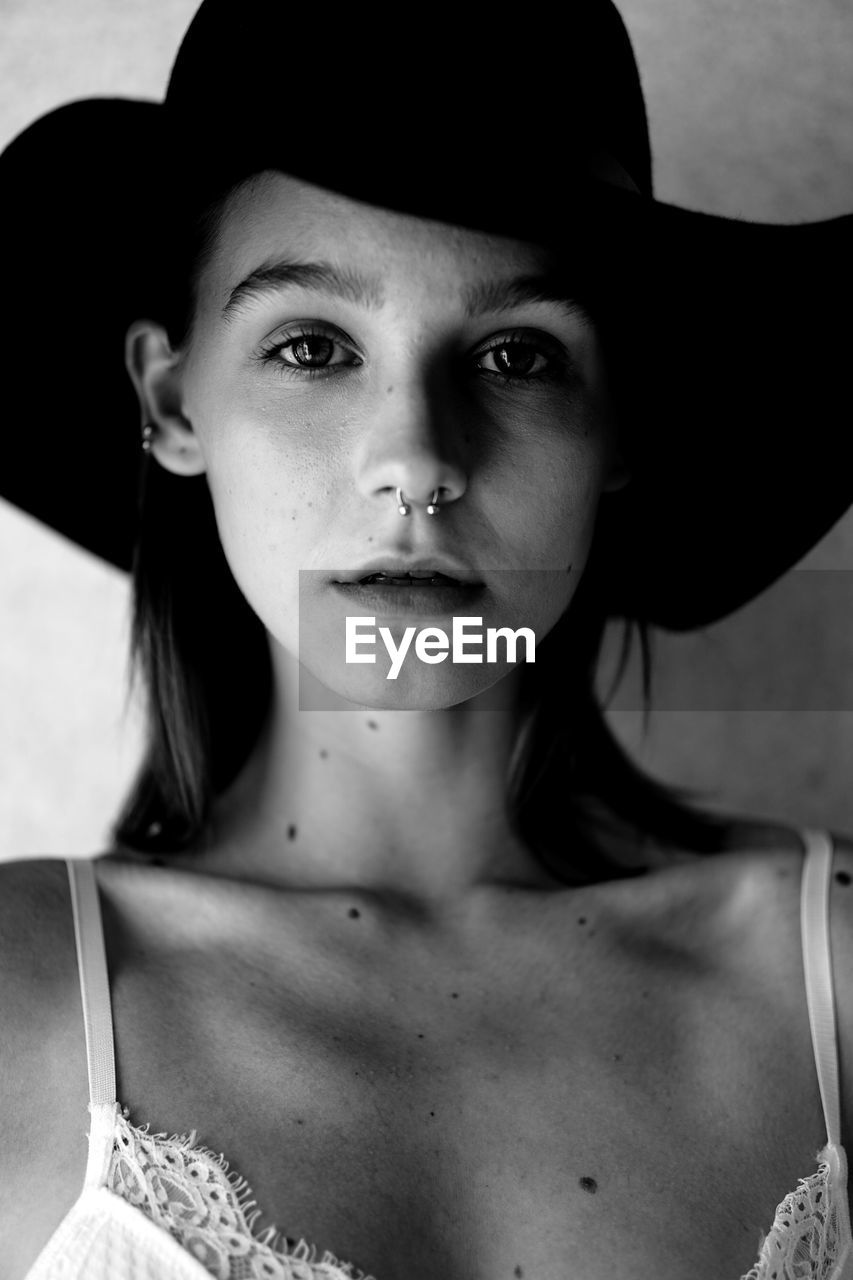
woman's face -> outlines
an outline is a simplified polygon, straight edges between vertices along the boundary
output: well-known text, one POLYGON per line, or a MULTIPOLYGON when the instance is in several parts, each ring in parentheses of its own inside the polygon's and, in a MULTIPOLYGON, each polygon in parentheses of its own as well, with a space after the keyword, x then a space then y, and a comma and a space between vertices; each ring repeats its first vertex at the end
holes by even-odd
POLYGON ((394 681, 387 678, 392 663, 378 629, 385 624, 398 645, 406 627, 440 626, 452 639, 451 609, 491 627, 529 627, 540 644, 574 594, 587 558, 600 493, 623 482, 616 463, 615 435, 599 340, 590 322, 562 291, 543 250, 530 245, 368 207, 282 175, 266 172, 243 186, 227 203, 213 255, 201 275, 193 339, 180 368, 181 411, 193 429, 199 467, 207 474, 224 551, 237 583, 273 641, 274 660, 289 654, 325 688, 359 706, 438 708, 457 704, 492 686, 512 668, 505 662, 421 662, 414 642, 394 681), (388 608, 336 583, 344 572, 413 560, 455 566, 481 587, 456 605, 407 604, 394 587, 381 588, 388 608), (345 661, 346 617, 374 617, 373 663, 345 661), (440 511, 430 516, 425 507, 438 488, 440 511), (397 488, 411 508, 407 517, 398 514, 397 488))

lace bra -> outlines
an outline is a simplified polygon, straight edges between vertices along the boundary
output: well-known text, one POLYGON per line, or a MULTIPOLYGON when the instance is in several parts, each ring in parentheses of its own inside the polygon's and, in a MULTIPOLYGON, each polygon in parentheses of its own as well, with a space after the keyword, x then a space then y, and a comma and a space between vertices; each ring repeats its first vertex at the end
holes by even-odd
MULTIPOLYGON (((228 1170, 225 1160, 196 1143, 196 1135, 168 1136, 135 1126, 116 1100, 112 1018, 97 884, 91 861, 68 861, 85 1028, 91 1115, 87 1169, 81 1194, 28 1273, 26 1280, 210 1280, 211 1275, 219 1280, 375 1280, 366 1274, 301 1240, 294 1245, 273 1228, 257 1235, 253 1228, 259 1214, 246 1183, 228 1170)), ((817 1156, 818 1168, 779 1204, 771 1229, 759 1244, 759 1260, 741 1280, 853 1280, 853 1247, 848 1206, 846 1155, 841 1145, 837 1047, 829 933, 829 892, 833 850, 830 838, 821 831, 806 831, 801 904, 802 941, 810 1027, 828 1140, 817 1156)))

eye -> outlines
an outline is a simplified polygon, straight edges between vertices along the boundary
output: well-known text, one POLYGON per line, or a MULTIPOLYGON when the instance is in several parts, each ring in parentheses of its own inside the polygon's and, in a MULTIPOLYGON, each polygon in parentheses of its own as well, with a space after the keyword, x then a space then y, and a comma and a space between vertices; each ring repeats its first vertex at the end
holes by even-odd
POLYGON ((326 336, 306 334, 298 338, 291 339, 279 349, 279 356, 284 360, 284 352, 289 352, 293 362, 300 367, 308 367, 313 368, 324 367, 331 363, 335 348, 335 343, 326 336))
POLYGON ((489 371, 512 377, 526 377, 547 367, 547 360, 532 344, 513 340, 491 348, 482 355, 481 360, 490 359, 495 367, 489 371))
POLYGON ((277 339, 258 355, 261 362, 278 368, 278 372, 308 375, 334 371, 342 367, 350 367, 361 363, 360 357, 338 336, 323 329, 301 326, 297 330, 277 335, 277 339))
POLYGON ((553 339, 544 334, 523 331, 510 334, 499 335, 475 355, 476 365, 479 370, 505 382, 528 382, 565 377, 571 372, 571 363, 562 347, 553 339))

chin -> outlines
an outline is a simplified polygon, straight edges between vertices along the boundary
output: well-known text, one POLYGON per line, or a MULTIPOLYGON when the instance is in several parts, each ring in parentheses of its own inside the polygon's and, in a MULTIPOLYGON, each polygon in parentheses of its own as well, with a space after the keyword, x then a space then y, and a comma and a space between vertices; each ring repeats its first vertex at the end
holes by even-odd
POLYGON ((401 670, 396 679, 386 679, 386 672, 380 664, 363 665, 357 670, 308 670, 303 662, 300 666, 299 705, 301 710, 329 709, 352 710, 367 708, 374 710, 439 711, 476 700, 478 707, 487 707, 495 701, 506 678, 516 667, 509 665, 450 667, 440 664, 401 670))

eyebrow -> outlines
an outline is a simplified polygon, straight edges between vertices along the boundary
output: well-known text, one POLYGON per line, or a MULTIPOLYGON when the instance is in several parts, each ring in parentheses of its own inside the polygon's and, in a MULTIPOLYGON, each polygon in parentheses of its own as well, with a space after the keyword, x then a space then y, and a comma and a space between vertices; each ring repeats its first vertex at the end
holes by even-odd
MULTIPOLYGON (((222 318, 227 321, 252 302, 266 298, 289 287, 307 290, 338 298, 369 310, 379 309, 385 300, 381 277, 367 275, 326 262, 303 262, 281 258, 261 264, 232 289, 222 312, 222 318)), ((557 304, 571 318, 578 318, 589 324, 593 322, 588 310, 559 276, 543 274, 522 276, 505 280, 491 280, 471 286, 462 294, 466 317, 472 319, 483 315, 531 303, 557 304)))
POLYGON ((223 309, 222 318, 227 320, 251 301, 258 300, 289 287, 297 287, 337 297, 368 309, 376 309, 382 305, 383 297, 379 279, 321 262, 301 262, 285 259, 279 259, 261 265, 233 288, 223 309))
POLYGON ((477 318, 483 315, 532 303, 559 305, 571 318, 578 318, 591 325, 593 321, 589 310, 575 294, 570 285, 557 274, 524 275, 507 280, 489 281, 471 287, 465 294, 465 308, 468 318, 477 318))

